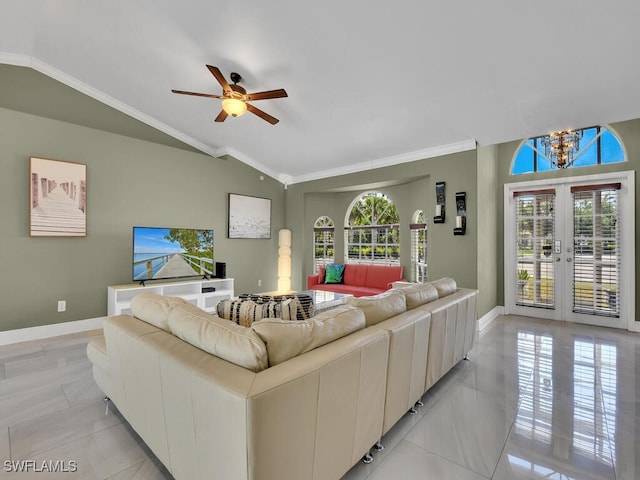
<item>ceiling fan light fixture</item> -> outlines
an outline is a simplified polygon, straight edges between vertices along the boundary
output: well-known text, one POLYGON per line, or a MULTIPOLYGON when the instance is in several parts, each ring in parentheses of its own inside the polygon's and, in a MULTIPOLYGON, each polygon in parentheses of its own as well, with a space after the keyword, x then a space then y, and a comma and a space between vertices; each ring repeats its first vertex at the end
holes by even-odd
POLYGON ((235 98, 226 98, 222 100, 222 109, 229 115, 236 117, 242 116, 247 110, 247 104, 243 101, 239 99, 235 98))
POLYGON ((221 72, 217 67, 210 65, 206 65, 208 69, 218 82, 222 88, 222 95, 194 92, 172 89, 173 93, 193 96, 210 98, 222 100, 221 105, 222 109, 215 119, 215 122, 224 122, 228 116, 238 117, 243 115, 247 110, 274 126, 279 120, 251 104, 246 101, 253 101, 288 97, 286 91, 282 89, 263 91, 248 94, 245 88, 237 84, 243 78, 238 74, 232 71, 231 76, 232 84, 228 83, 221 72))

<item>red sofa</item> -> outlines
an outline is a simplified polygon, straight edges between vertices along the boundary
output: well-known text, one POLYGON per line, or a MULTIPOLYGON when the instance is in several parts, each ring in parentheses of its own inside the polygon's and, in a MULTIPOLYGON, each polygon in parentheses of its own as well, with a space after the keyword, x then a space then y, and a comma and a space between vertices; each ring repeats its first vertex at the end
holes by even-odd
POLYGON ((324 283, 324 268, 317 274, 308 276, 307 281, 307 288, 310 290, 319 290, 351 294, 357 297, 375 295, 391 288, 393 282, 403 280, 403 266, 368 265, 364 264, 345 264, 345 268, 343 278, 343 283, 338 284, 334 283, 328 284, 324 283))

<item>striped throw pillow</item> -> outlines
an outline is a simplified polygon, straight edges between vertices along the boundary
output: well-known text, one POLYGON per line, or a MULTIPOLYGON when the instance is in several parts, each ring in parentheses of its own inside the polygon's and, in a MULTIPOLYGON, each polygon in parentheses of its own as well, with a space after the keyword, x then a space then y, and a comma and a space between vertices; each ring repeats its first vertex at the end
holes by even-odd
POLYGON ((224 300, 219 302, 217 308, 217 315, 222 318, 232 321, 242 326, 249 327, 256 321, 262 318, 262 305, 250 300, 224 300))

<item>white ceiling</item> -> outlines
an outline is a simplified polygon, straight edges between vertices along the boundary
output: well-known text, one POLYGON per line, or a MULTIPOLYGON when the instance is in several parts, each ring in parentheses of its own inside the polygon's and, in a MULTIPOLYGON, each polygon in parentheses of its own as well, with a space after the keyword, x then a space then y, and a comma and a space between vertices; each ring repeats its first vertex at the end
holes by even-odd
POLYGON ((210 0, 170 1, 4 0, 0 17, 0 62, 35 68, 212 155, 230 154, 270 175, 290 183, 471 148, 534 136, 565 128, 576 128, 640 118, 640 61, 640 2, 634 0, 607 2, 588 0, 539 0, 362 1, 210 0), (249 113, 220 123, 213 122, 221 107, 218 100, 171 94, 171 88, 219 94, 221 89, 204 64, 217 65, 228 79, 232 70, 241 74, 248 92, 286 88, 289 98, 258 101, 255 105, 281 120, 275 127, 249 113))

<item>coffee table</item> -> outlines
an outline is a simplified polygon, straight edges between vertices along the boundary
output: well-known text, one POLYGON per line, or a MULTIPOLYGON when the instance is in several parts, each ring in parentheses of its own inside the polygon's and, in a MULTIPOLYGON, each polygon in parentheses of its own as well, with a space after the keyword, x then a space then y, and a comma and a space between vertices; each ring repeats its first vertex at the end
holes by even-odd
POLYGON ((351 294, 346 294, 317 290, 306 290, 298 293, 312 297, 314 304, 314 310, 316 314, 322 312, 329 310, 345 303, 346 299, 354 296, 351 294))

